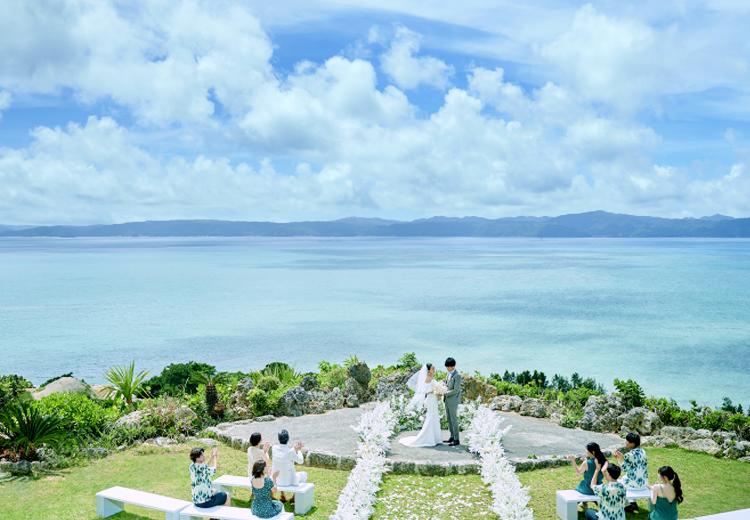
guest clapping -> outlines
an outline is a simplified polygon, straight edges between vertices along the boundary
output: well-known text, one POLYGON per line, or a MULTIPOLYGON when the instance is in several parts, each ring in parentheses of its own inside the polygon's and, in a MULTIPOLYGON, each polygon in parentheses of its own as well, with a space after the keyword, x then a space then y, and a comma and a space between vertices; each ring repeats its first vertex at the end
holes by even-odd
POLYGON ((256 432, 250 435, 250 446, 247 451, 248 465, 248 474, 252 479, 252 472, 254 464, 259 461, 264 461, 266 464, 266 475, 271 466, 271 462, 268 453, 270 449, 270 443, 266 442, 262 442, 262 438, 260 432, 256 432))
POLYGON ((572 466, 578 475, 583 475, 582 479, 576 488, 576 491, 588 495, 594 495, 594 491, 591 487, 592 478, 597 485, 603 482, 602 472, 606 469, 608 463, 598 444, 593 442, 586 445, 586 459, 578 466, 576 466, 576 459, 573 455, 568 458, 572 466))
POLYGON ((621 468, 615 464, 606 464, 603 470, 599 460, 595 458, 595 464, 598 471, 589 484, 599 498, 599 512, 592 509, 587 509, 585 515, 586 520, 625 520, 625 506, 627 505, 626 490, 625 486, 616 480, 620 477, 621 472, 621 468), (599 470, 604 474, 606 481, 603 485, 596 485, 596 475, 600 475, 599 470))
POLYGON ((283 510, 283 506, 280 501, 272 499, 272 494, 276 492, 276 488, 273 479, 268 477, 266 463, 263 459, 254 463, 251 474, 251 484, 253 499, 251 511, 254 516, 261 518, 272 518, 280 514, 283 510))
POLYGON ((288 444, 290 436, 287 430, 281 430, 278 435, 279 444, 272 447, 272 471, 274 474, 278 473, 277 486, 294 486, 307 482, 307 472, 296 472, 295 468, 295 464, 304 464, 304 457, 302 451, 304 447, 301 442, 296 442, 292 448, 288 444))
MULTIPOLYGON (((626 446, 627 450, 624 454, 618 450, 614 454, 615 458, 622 464, 622 468, 625 474, 622 481, 627 489, 645 489, 648 485, 648 470, 647 457, 645 452, 640 446, 641 441, 639 433, 631 432, 626 435, 626 446)), ((626 507, 626 512, 634 512, 638 510, 638 505, 634 501, 626 507)))
POLYGON ((215 473, 218 465, 218 448, 214 447, 211 452, 208 462, 206 462, 203 448, 193 448, 190 453, 190 458, 192 462, 189 467, 189 471, 191 479, 192 495, 193 502, 197 507, 206 508, 227 504, 229 501, 229 495, 224 492, 218 492, 213 489, 211 478, 215 473))

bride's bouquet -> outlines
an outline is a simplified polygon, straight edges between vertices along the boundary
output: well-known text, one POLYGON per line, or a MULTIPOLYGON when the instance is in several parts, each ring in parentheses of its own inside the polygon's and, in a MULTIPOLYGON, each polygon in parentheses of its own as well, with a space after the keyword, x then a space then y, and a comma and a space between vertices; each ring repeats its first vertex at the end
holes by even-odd
POLYGON ((438 382, 434 384, 433 390, 434 394, 438 397, 442 397, 446 394, 448 390, 447 385, 443 382, 438 382))

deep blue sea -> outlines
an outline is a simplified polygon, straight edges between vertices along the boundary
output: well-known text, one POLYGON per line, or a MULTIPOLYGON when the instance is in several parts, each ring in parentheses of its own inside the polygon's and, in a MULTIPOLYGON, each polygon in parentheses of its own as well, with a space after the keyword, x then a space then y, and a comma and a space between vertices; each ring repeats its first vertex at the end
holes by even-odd
POLYGON ((491 372, 530 369, 595 377, 610 388, 614 378, 636 378, 649 393, 716 405, 724 395, 744 405, 750 404, 750 240, 704 239, 619 239, 227 238, 152 238, 10 239, 0 239, 0 373, 21 373, 36 383, 69 370, 91 382, 102 382, 106 367, 135 360, 138 366, 156 372, 170 362, 193 360, 209 362, 224 370, 251 370, 273 360, 285 360, 301 370, 314 368, 320 360, 342 361, 353 353, 372 364, 393 362, 405 351, 416 351, 420 360, 441 363, 448 354, 457 359, 461 370, 491 372))

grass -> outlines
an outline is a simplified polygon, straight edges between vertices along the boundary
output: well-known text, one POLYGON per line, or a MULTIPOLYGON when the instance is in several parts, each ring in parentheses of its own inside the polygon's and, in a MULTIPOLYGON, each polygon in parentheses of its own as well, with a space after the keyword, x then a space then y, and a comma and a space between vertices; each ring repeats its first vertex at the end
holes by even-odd
MULTIPOLYGON (((178 446, 168 448, 140 447, 115 454, 82 467, 76 467, 64 470, 57 474, 34 480, 15 480, 0 485, 0 502, 3 506, 2 520, 93 520, 97 518, 95 511, 95 492, 116 485, 130 487, 191 501, 188 470, 190 446, 178 446)), ((316 484, 316 506, 304 519, 327 519, 334 510, 338 496, 348 477, 348 472, 305 467, 311 481, 316 484)), ((228 473, 238 475, 246 475, 247 461, 245 452, 221 445, 219 455, 219 474, 228 473)), ((126 512, 110 517, 114 520, 164 519, 164 514, 126 505, 126 512)), ((249 507, 250 490, 236 490, 233 494, 233 505, 240 507, 249 507)))
MULTIPOLYGON (((0 484, 0 502, 3 506, 3 520, 33 519, 38 520, 92 520, 96 518, 94 496, 97 491, 117 484, 190 500, 187 453, 189 446, 177 446, 169 449, 145 447, 124 451, 82 467, 75 467, 38 480, 17 480, 0 484)), ((424 477, 405 475, 391 475, 385 478, 374 517, 379 520, 395 519, 494 518, 489 512, 491 497, 478 476, 424 477)), ((686 518, 750 507, 750 464, 674 449, 648 448, 648 452, 652 482, 659 466, 668 464, 674 467, 682 479, 686 500, 680 507, 680 518, 686 518)), ((531 506, 536 520, 555 520, 555 490, 575 487, 578 479, 570 467, 519 473, 521 480, 531 490, 531 506)), ((316 508, 305 519, 327 519, 335 508, 337 498, 349 474, 343 471, 306 468, 316 486, 316 508)), ((246 470, 245 453, 222 445, 220 449, 220 473, 244 474, 246 470)), ((164 517, 151 511, 129 507, 127 511, 111 518, 117 520, 138 520, 164 517)), ((248 507, 249 492, 238 490, 234 505, 248 507)), ((648 514, 643 511, 636 515, 628 515, 628 520, 645 520, 648 514)))

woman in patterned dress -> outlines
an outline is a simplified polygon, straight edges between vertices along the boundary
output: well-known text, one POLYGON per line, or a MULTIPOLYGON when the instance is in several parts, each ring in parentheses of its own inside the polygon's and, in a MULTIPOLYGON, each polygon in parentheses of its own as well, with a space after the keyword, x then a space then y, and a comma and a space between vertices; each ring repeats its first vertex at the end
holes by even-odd
POLYGON ((684 500, 680 479, 676 472, 669 466, 662 466, 658 471, 661 482, 651 487, 652 490, 650 520, 677 520, 678 516, 677 505, 684 500))
MULTIPOLYGON (((595 493, 599 498, 599 512, 592 509, 587 509, 585 516, 586 520, 625 520, 625 508, 628 503, 626 495, 626 489, 624 485, 617 481, 621 473, 621 468, 615 464, 607 464, 606 468, 603 472, 605 476, 606 482, 601 485, 597 485, 594 477, 590 483, 595 493)), ((598 460, 596 463, 597 470, 602 470, 598 460)))
POLYGON ((276 492, 275 479, 278 475, 274 472, 274 479, 265 476, 266 468, 266 461, 260 460, 253 465, 252 473, 251 486, 253 498, 251 509, 252 514, 260 518, 272 518, 280 514, 283 510, 283 506, 280 501, 272 499, 272 494, 276 492))

